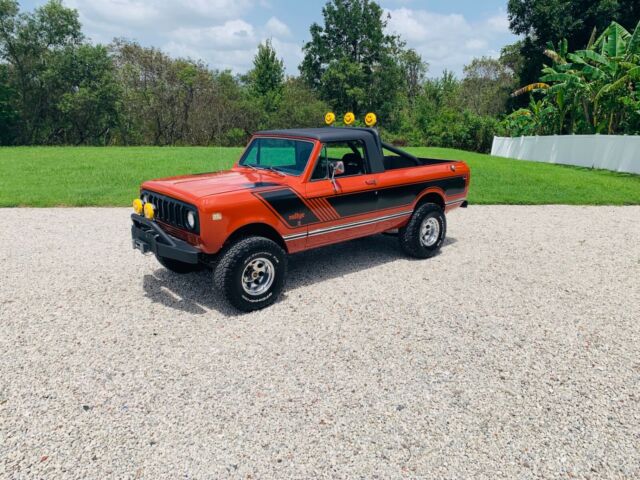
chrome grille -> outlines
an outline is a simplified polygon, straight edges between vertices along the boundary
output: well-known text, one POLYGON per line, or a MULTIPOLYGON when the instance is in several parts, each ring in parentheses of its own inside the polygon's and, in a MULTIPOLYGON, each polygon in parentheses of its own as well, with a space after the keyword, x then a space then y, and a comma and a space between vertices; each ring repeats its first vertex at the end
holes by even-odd
POLYGON ((199 234, 199 221, 197 209, 192 205, 180 201, 164 195, 149 191, 141 191, 141 198, 148 197, 148 202, 154 205, 156 213, 154 217, 158 220, 174 227, 194 233, 199 234), (190 229, 187 225, 187 211, 193 211, 195 215, 196 220, 194 229, 190 229))

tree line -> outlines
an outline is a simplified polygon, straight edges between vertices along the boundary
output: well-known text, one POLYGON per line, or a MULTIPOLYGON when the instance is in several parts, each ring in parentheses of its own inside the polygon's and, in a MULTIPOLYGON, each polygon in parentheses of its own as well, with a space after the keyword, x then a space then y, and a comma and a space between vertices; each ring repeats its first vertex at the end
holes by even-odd
MULTIPOLYGON (((488 151, 493 135, 521 131, 537 117, 524 113, 530 95, 535 109, 550 108, 552 92, 557 103, 559 87, 526 90, 525 95, 511 96, 520 86, 538 81, 543 68, 549 85, 561 80, 548 75, 583 75, 586 86, 589 67, 572 69, 564 65, 577 63, 569 58, 568 47, 587 48, 584 31, 602 28, 602 18, 621 21, 621 29, 639 14, 636 2, 583 0, 510 0, 508 6, 512 31, 524 34, 524 39, 503 49, 499 58, 475 58, 465 68, 461 79, 446 71, 438 78, 427 78, 428 64, 398 36, 387 33, 387 16, 376 2, 369 0, 329 0, 322 10, 323 23, 310 26, 310 39, 304 46, 299 76, 286 76, 283 63, 269 40, 259 45, 250 71, 242 75, 211 69, 196 59, 173 58, 156 48, 140 46, 137 42, 118 38, 108 45, 92 45, 83 34, 77 12, 54 0, 29 12, 22 12, 16 0, 0 0, 0 145, 242 145, 252 132, 260 129, 320 126, 325 111, 353 111, 360 120, 368 110, 377 113, 386 138, 398 144, 429 145, 488 151), (560 42, 569 33, 564 50, 539 49, 540 41, 560 42), (589 12, 581 18, 577 6, 589 12)), ((579 108, 560 107, 564 131, 571 122, 582 125, 575 115, 579 108)), ((611 122, 613 132, 630 122, 622 119, 611 122)), ((579 90, 572 90, 561 98, 579 98, 579 90)), ((630 43, 631 34, 620 31, 624 42, 630 43)), ((638 59, 631 54, 623 62, 632 63, 638 59)), ((593 58, 584 58, 585 64, 595 66, 593 58)), ((594 41, 589 48, 602 48, 602 44, 594 41)))

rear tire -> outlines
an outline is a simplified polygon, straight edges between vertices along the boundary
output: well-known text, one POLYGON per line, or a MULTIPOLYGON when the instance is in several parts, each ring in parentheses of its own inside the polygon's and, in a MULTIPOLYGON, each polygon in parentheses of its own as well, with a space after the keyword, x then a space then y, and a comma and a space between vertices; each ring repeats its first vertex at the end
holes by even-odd
POLYGON ((402 250, 409 256, 422 259, 432 257, 439 251, 446 236, 446 218, 443 209, 438 205, 431 203, 425 203, 415 210, 406 226, 402 227, 399 231, 399 239, 402 250))
POLYGON ((171 271, 175 273, 181 274, 185 274, 194 272, 202 270, 204 266, 200 264, 193 264, 187 263, 172 259, 156 255, 157 260, 162 266, 171 271))
POLYGON ((264 308, 270 305, 277 299, 284 287, 287 271, 287 261, 286 252, 275 242, 267 238, 254 236, 244 238, 228 246, 221 254, 214 271, 214 282, 216 287, 224 296, 229 303, 239 310, 247 312, 264 308))

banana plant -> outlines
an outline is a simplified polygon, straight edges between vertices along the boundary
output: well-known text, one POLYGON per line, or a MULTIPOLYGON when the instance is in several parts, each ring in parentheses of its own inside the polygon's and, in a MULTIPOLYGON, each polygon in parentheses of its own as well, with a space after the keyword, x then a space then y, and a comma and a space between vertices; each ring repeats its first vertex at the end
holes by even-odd
POLYGON ((564 129, 571 133, 616 133, 620 124, 630 124, 627 117, 638 115, 637 109, 631 106, 638 104, 638 86, 640 86, 640 21, 632 34, 616 22, 612 22, 597 38, 595 29, 586 49, 569 52, 566 40, 561 41, 557 47, 550 44, 544 53, 552 61, 552 65, 543 67, 540 81, 520 88, 512 94, 514 96, 532 92, 542 92, 543 101, 555 107, 557 111, 556 133, 563 133, 564 129), (567 126, 566 120, 567 114, 570 120, 567 126))

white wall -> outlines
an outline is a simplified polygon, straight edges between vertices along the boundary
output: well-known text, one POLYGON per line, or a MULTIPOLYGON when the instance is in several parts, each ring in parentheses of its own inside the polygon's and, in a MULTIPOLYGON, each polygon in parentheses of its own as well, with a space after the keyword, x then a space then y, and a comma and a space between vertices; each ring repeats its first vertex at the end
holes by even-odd
POLYGON ((491 154, 496 156, 550 163, 564 164, 640 174, 640 136, 598 135, 565 135, 561 136, 505 137, 494 137, 491 154))

